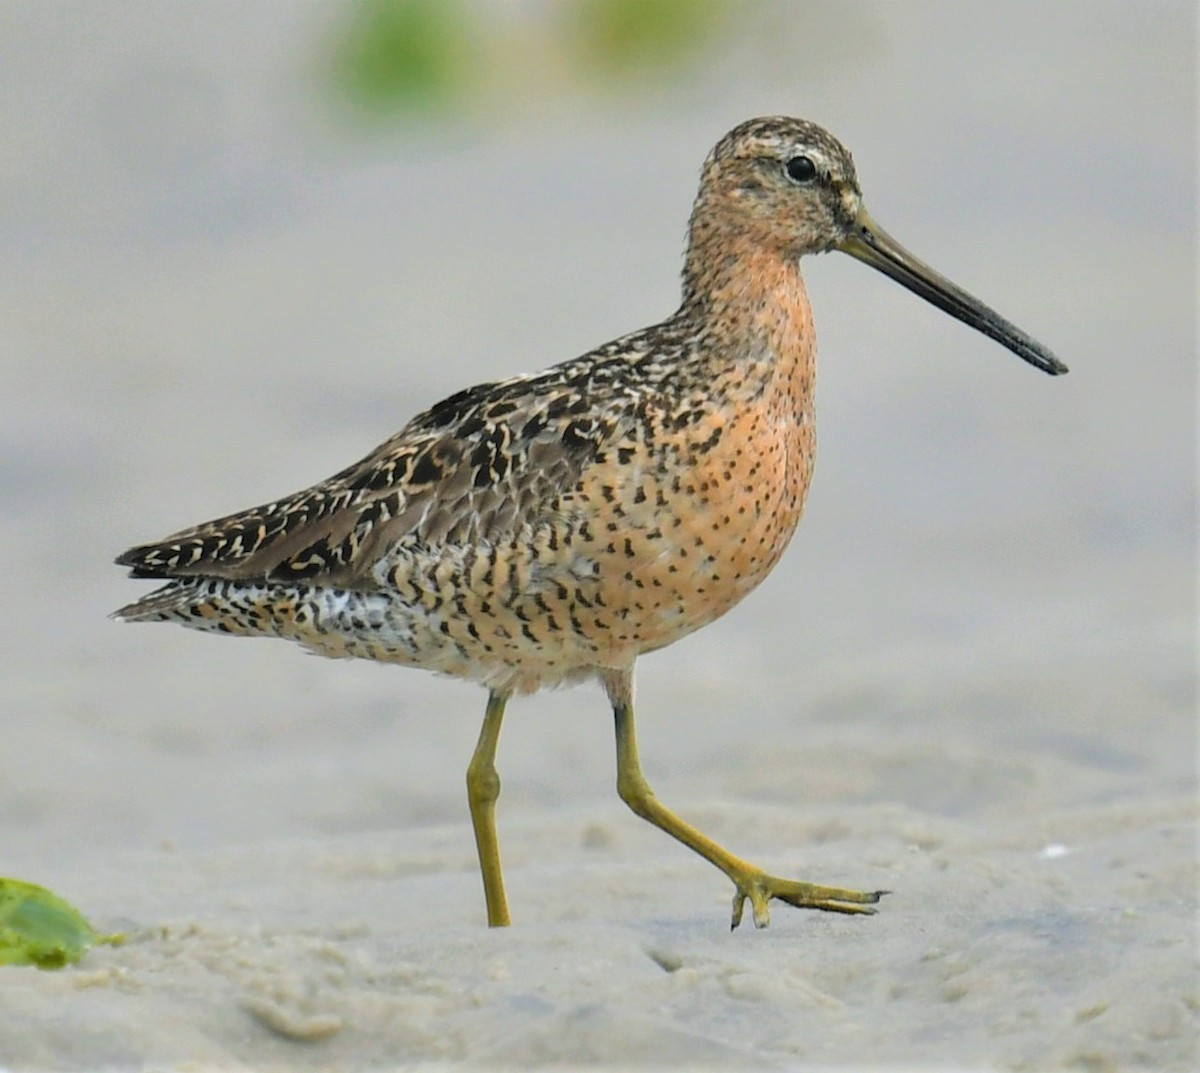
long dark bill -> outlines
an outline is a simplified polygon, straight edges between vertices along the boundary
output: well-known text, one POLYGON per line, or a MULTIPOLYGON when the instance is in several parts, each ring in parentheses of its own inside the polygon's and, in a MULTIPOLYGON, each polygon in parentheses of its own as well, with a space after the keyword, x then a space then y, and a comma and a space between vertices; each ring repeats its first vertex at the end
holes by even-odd
POLYGON ((910 253, 872 220, 865 210, 860 210, 852 230, 837 248, 887 275, 940 309, 1002 344, 1027 362, 1051 375, 1065 374, 1069 369, 1046 348, 986 305, 942 276, 910 253))

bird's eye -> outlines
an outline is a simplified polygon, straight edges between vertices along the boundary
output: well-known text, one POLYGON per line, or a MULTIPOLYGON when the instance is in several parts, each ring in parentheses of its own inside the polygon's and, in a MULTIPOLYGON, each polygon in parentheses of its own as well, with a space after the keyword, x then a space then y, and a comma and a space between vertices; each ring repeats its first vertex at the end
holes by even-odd
POLYGON ((812 181, 817 176, 817 167, 809 156, 800 155, 790 158, 785 165, 787 176, 796 183, 806 183, 812 181))

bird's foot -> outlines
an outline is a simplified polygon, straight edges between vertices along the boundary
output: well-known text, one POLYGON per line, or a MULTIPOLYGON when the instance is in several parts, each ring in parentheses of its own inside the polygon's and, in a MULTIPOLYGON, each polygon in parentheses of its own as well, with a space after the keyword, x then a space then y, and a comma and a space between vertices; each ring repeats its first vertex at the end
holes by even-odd
POLYGON ((745 902, 750 901, 755 927, 764 929, 769 923, 768 902, 776 898, 798 908, 821 910, 849 914, 871 915, 877 911, 872 907, 889 891, 862 892, 783 879, 756 870, 732 878, 737 888, 733 900, 731 930, 738 927, 742 919, 745 902))

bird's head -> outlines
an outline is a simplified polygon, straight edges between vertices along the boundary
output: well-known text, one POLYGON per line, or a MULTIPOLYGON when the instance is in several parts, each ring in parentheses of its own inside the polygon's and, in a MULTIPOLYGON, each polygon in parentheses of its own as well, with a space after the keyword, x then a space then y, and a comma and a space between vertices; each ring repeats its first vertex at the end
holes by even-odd
POLYGON ((789 262, 808 254, 840 250, 880 271, 939 308, 1004 345, 1030 364, 1055 376, 1068 370, 1051 352, 1000 315, 914 256, 874 222, 865 208, 853 160, 848 150, 830 133, 814 123, 778 115, 749 120, 736 127, 718 142, 706 159, 690 226, 688 275, 696 280, 709 270, 726 277, 738 258, 765 251, 789 262))

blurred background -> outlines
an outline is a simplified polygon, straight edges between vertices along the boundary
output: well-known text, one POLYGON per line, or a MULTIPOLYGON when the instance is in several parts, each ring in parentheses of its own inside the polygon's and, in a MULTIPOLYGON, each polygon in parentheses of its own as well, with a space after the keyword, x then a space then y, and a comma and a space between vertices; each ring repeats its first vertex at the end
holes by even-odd
MULTIPOLYGON (((641 664, 642 753, 667 799, 734 796, 751 801, 883 801, 975 820, 1010 810, 1190 791, 1195 767, 1196 8, 1191 3, 737 2, 717 0, 370 0, 357 4, 36 4, 0 2, 0 547, 7 570, 0 640, 0 871, 49 881, 93 854, 171 846, 186 848, 467 820, 462 780, 485 700, 480 689, 401 669, 315 660, 281 644, 223 641, 178 629, 118 627, 104 616, 145 590, 110 564, 124 547, 315 482, 364 454, 419 410, 468 383, 540 368, 663 317, 675 307, 685 224, 703 155, 730 126, 754 114, 786 112, 823 122, 852 148, 873 216, 910 248, 1053 348, 1072 368, 1055 382, 846 257, 815 258, 806 271, 821 341, 820 463, 800 535, 768 583, 721 623, 641 664)), ((500 748, 506 818, 563 805, 615 817, 610 719, 601 694, 587 687, 515 704, 500 748)))

